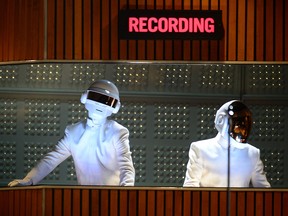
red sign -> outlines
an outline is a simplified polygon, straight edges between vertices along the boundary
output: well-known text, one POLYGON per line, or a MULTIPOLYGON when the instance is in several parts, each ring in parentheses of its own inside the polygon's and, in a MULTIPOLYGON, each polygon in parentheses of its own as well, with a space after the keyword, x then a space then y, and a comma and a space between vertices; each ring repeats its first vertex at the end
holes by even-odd
POLYGON ((118 31, 120 39, 132 39, 136 40, 141 39, 209 39, 214 40, 223 38, 222 11, 209 10, 205 11, 183 11, 143 10, 121 10, 119 14, 119 27, 118 31))

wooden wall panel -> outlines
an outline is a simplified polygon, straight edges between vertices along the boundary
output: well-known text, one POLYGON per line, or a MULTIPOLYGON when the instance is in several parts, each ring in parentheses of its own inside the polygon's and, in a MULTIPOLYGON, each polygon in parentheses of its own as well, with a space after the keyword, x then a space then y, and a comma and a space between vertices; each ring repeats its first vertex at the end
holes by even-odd
POLYGON ((248 0, 231 1, 227 0, 181 0, 119 0, 115 1, 87 0, 16 0, 14 1, 0 1, 0 61, 6 61, 29 60, 33 59, 40 60, 46 59, 67 60, 173 60, 216 61, 288 61, 288 16, 286 12, 288 8, 288 3, 284 0, 248 0), (139 40, 118 40, 118 10, 125 9, 186 10, 222 10, 224 33, 223 39, 210 41, 206 40, 139 40), (45 10, 47 10, 47 30, 45 26, 45 10), (46 36, 48 41, 44 44, 46 36))
MULTIPOLYGON (((74 0, 74 9, 73 7, 74 15, 74 58, 75 60, 79 60, 84 59, 82 54, 83 50, 83 41, 84 39, 83 34, 85 34, 81 31, 83 31, 83 8, 82 10, 83 5, 83 1, 81 0, 74 0)), ((103 28, 102 31, 104 32, 103 28)))
POLYGON ((73 19, 73 0, 66 0, 64 6, 64 11, 65 11, 63 15, 65 21, 64 32, 65 37, 64 44, 64 59, 73 59, 73 19))
POLYGON ((236 4, 235 13, 236 11, 236 19, 239 21, 235 23, 237 27, 236 39, 237 43, 236 52, 236 59, 240 61, 245 61, 245 50, 246 52, 245 44, 246 40, 245 35, 245 29, 246 31, 245 24, 247 23, 246 8, 246 1, 235 1, 239 4, 236 4))
POLYGON ((255 16, 255 30, 254 39, 256 43, 255 46, 255 54, 254 52, 255 59, 260 59, 264 60, 265 53, 264 50, 264 33, 265 35, 264 28, 264 1, 262 0, 254 0, 256 1, 255 4, 254 12, 255 16))
POLYGON ((112 188, 98 187, 81 187, 39 186, 18 189, 16 188, 1 188, 0 193, 0 215, 38 215, 80 215, 103 216, 150 215, 164 216, 210 215, 220 216, 231 215, 243 215, 247 216, 264 215, 272 215, 279 216, 287 214, 287 208, 288 194, 287 190, 279 191, 262 189, 230 190, 230 207, 227 201, 228 196, 226 189, 210 189, 194 188, 190 189, 170 188, 124 188, 116 187, 112 188))
POLYGON ((287 42, 288 34, 288 12, 287 14, 288 8, 288 4, 286 0, 283 0, 283 4, 284 4, 283 8, 285 8, 283 13, 284 19, 284 24, 282 30, 279 34, 283 32, 283 28, 284 30, 284 43, 283 43, 285 48, 284 49, 284 53, 285 51, 284 58, 286 62, 288 58, 288 40, 287 42))
POLYGON ((64 8, 64 1, 62 0, 58 1, 55 1, 55 7, 56 23, 55 21, 56 27, 55 26, 56 33, 56 37, 55 41, 56 45, 55 47, 56 53, 56 58, 59 59, 64 59, 65 55, 64 57, 65 36, 64 32, 65 28, 65 23, 66 21, 64 16, 65 16, 63 12, 65 11, 64 8))
POLYGON ((255 60, 254 56, 255 50, 255 41, 254 39, 255 29, 254 27, 256 22, 255 21, 255 13, 254 15, 255 9, 255 1, 247 1, 246 9, 247 19, 246 18, 245 32, 246 38, 245 45, 244 60, 247 61, 251 61, 255 60))
MULTIPOLYGON (((101 21, 100 17, 101 13, 100 14, 101 8, 101 1, 93 1, 92 8, 93 8, 92 19, 92 47, 93 47, 92 51, 93 51, 92 55, 92 59, 101 59, 101 50, 100 46, 101 42, 101 21)), ((111 50, 114 52, 117 52, 116 48, 115 50, 111 50)))
MULTIPOLYGON (((49 11, 49 15, 47 21, 47 58, 50 59, 57 59, 55 47, 57 47, 55 39, 56 32, 55 28, 56 24, 56 15, 55 6, 56 8, 55 1, 53 0, 49 1, 47 1, 47 10, 49 11)), ((69 25, 69 24, 70 23, 66 24, 69 25)), ((44 49, 43 52, 45 52, 44 49)))
POLYGON ((274 22, 275 23, 274 18, 275 20, 274 11, 274 3, 276 2, 270 1, 263 1, 265 2, 264 11, 265 9, 264 16, 264 24, 263 22, 264 28, 264 43, 266 47, 264 47, 265 51, 265 54, 264 59, 268 61, 273 61, 274 57, 274 53, 275 54, 273 49, 274 45, 274 40, 273 38, 275 34, 274 22))
POLYGON ((284 24, 285 22, 282 18, 284 15, 285 17, 285 9, 284 4, 285 0, 279 0, 275 2, 274 12, 275 14, 275 28, 274 35, 275 35, 274 39, 274 43, 275 51, 274 49, 275 55, 275 59, 280 59, 284 57, 284 46, 282 46, 280 45, 285 43, 284 42, 283 34, 279 34, 276 32, 282 32, 285 28, 284 24))

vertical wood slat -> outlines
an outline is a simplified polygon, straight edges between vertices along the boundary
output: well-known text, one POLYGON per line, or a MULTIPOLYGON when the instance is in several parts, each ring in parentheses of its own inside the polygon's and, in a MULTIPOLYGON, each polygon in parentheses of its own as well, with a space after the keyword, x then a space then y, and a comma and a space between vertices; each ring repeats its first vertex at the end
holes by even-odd
POLYGON ((147 215, 152 216, 156 216, 155 212, 155 208, 158 207, 154 204, 156 204, 155 191, 153 190, 148 190, 147 193, 147 215))
MULTIPOLYGON (((183 216, 188 216, 192 215, 192 203, 194 204, 193 200, 192 199, 192 193, 189 191, 183 191, 183 216)), ((196 208, 197 208, 197 206, 193 206, 196 208)))
MULTIPOLYGON (((13 25, 7 25, 7 27, 8 31, 6 32, 10 32, 12 33, 8 35, 10 36, 5 39, 7 39, 6 43, 8 46, 8 58, 6 59, 10 60, 8 61, 13 60, 14 56, 14 49, 9 49, 9 46, 14 47, 15 29, 14 31, 13 25)), ((7 12, 9 15, 10 16, 9 21, 11 23, 15 23, 15 2, 13 1, 8 1, 10 6, 7 12)))
POLYGON ((89 0, 83 0, 83 33, 83 55, 82 59, 87 60, 91 59, 91 45, 92 47, 91 40, 91 30, 92 32, 91 26, 92 18, 91 20, 92 15, 91 8, 91 1, 89 0))
POLYGON ((240 216, 246 216, 246 207, 247 209, 245 200, 246 199, 245 194, 245 192, 241 192, 243 191, 237 193, 237 215, 240 216))
POLYGON ((274 36, 275 34, 274 40, 275 48, 274 53, 275 51, 275 59, 281 59, 283 58, 284 50, 283 50, 284 48, 283 43, 284 45, 284 32, 283 28, 284 20, 281 18, 285 17, 284 13, 284 1, 286 0, 279 0, 275 2, 275 7, 274 11, 275 19, 274 25, 275 23, 275 29, 274 36), (281 33, 282 31, 283 33, 281 33))
POLYGON ((83 47, 82 44, 83 44, 82 21, 83 17, 82 8, 83 7, 82 0, 74 0, 74 9, 73 7, 74 15, 74 58, 75 60, 79 60, 83 59, 83 54, 82 56, 83 51, 83 47))
POLYGON ((79 189, 74 189, 72 192, 72 211, 74 215, 81 215, 81 204, 80 206, 81 200, 81 190, 79 189))
POLYGON ((57 19, 55 30, 56 28, 56 42, 55 40, 56 58, 59 59, 64 59, 64 47, 65 43, 64 32, 64 17, 65 13, 64 8, 64 1, 62 0, 58 1, 56 1, 56 21, 57 19))
MULTIPOLYGON (((22 9, 20 15, 20 17, 22 17, 21 21, 20 19, 20 24, 21 26, 19 30, 21 37, 21 41, 19 45, 21 47, 20 52, 20 56, 24 59, 29 59, 29 57, 26 53, 27 46, 26 46, 28 35, 27 29, 28 31, 28 25, 27 25, 29 18, 28 20, 27 11, 27 1, 24 1, 22 4, 22 9)), ((30 50, 30 47, 29 48, 30 50)))
POLYGON ((119 191, 119 215, 122 216, 127 216, 128 214, 127 204, 128 202, 128 192, 126 190, 123 190, 119 191))
POLYGON ((45 213, 44 211, 45 216, 52 216, 53 214, 53 189, 46 189, 45 192, 45 213))
POLYGON ((192 193, 192 199, 193 205, 192 208, 192 215, 200 215, 201 209, 201 202, 200 198, 201 200, 200 195, 201 195, 200 191, 196 191, 192 193), (195 207, 193 207, 194 206, 195 204, 195 207))
POLYGON ((208 216, 209 214, 209 191, 205 191, 201 192, 201 213, 202 215, 206 215, 208 216))
POLYGON ((176 191, 178 190, 174 191, 174 196, 173 200, 174 204, 174 214, 172 215, 182 215, 183 213, 182 202, 183 204, 183 191, 176 191))
POLYGON ((264 207, 263 205, 264 201, 263 192, 256 192, 255 195, 255 216, 263 216, 264 214, 264 207))
POLYGON ((90 214, 90 201, 89 203, 90 197, 89 190, 87 189, 83 189, 81 192, 81 216, 89 216, 90 214))
POLYGON ((91 202, 91 210, 90 208, 91 214, 92 216, 96 216, 100 215, 100 207, 99 202, 100 204, 100 198, 101 200, 99 190, 93 190, 89 193, 91 193, 90 204, 91 202))
POLYGON ((38 53, 38 57, 34 59, 41 59, 39 60, 46 58, 45 53, 46 50, 45 45, 46 41, 45 40, 46 33, 44 32, 46 31, 44 19, 45 17, 45 1, 43 0, 39 2, 38 9, 38 14, 39 18, 37 19, 38 21, 37 25, 38 29, 38 38, 36 38, 38 42, 38 50, 36 50, 38 53))
POLYGON ((227 36, 229 40, 228 41, 228 46, 227 48, 228 54, 227 58, 231 59, 233 61, 237 59, 236 56, 237 44, 236 46, 237 34, 237 19, 236 15, 237 15, 236 11, 237 5, 236 6, 236 1, 227 1, 228 7, 228 14, 229 12, 228 21, 229 29, 227 30, 228 36, 227 36))
POLYGON ((109 3, 110 1, 106 0, 108 1, 102 1, 101 14, 102 12, 101 23, 102 27, 101 32, 101 49, 100 54, 102 55, 102 59, 104 60, 108 60, 110 56, 109 57, 110 51, 109 53, 110 47, 110 35, 109 18, 110 14, 109 9, 109 3))
POLYGON ((65 43, 64 54, 64 59, 73 59, 73 32, 73 0, 66 0, 65 2, 65 6, 64 10, 65 10, 64 16, 65 22, 65 26, 64 30, 65 34, 65 38, 64 45, 65 43))
POLYGON ((288 193, 283 193, 282 195, 282 199, 281 204, 283 208, 282 211, 282 215, 288 215, 288 204, 287 206, 288 200, 288 193))
POLYGON ((287 42, 288 34, 288 12, 287 14, 288 9, 288 5, 287 1, 283 0, 285 4, 285 8, 284 12, 285 10, 283 17, 284 15, 284 19, 283 19, 285 23, 284 23, 283 27, 284 25, 284 31, 285 37, 284 35, 285 41, 283 42, 285 42, 284 46, 285 46, 284 50, 285 54, 284 53, 284 58, 283 60, 287 61, 288 59, 288 40, 287 42))
POLYGON ((47 12, 48 10, 47 18, 47 58, 50 59, 55 59, 55 45, 55 33, 56 35, 55 29, 56 21, 55 16, 56 18, 55 9, 55 1, 57 0, 49 0, 51 1, 47 1, 47 12))
POLYGON ((273 212, 273 196, 272 192, 266 192, 264 195, 264 201, 263 206, 264 204, 264 209, 265 215, 274 215, 273 212))
MULTIPOLYGON (((273 202, 271 199, 272 203, 273 210, 272 215, 275 216, 280 216, 282 215, 283 203, 281 202, 282 198, 282 196, 281 192, 274 192, 273 195, 273 202), (273 206, 278 205, 278 207, 276 208, 273 206)), ((284 213, 283 215, 285 215, 284 213)))
POLYGON ((100 26, 101 28, 100 21, 101 21, 100 17, 101 13, 100 12, 101 10, 100 5, 100 1, 92 1, 93 3, 93 7, 92 5, 93 10, 92 17, 92 53, 92 59, 101 59, 101 55, 100 53, 101 51, 100 46, 101 40, 101 36, 100 38, 101 31, 100 26))
POLYGON ((173 201, 173 191, 169 190, 171 191, 166 191, 165 196, 165 215, 169 216, 173 216, 174 208, 175 207, 173 201))
POLYGON ((32 15, 32 9, 33 3, 29 2, 27 2, 26 7, 27 5, 26 15, 28 20, 27 21, 27 29, 30 29, 31 34, 28 33, 28 31, 26 31, 27 37, 26 35, 25 51, 25 56, 29 59, 34 59, 33 56, 34 58, 33 52, 35 48, 34 44, 35 44, 34 38, 35 36, 35 27, 33 26, 34 22, 34 21, 31 20, 35 18, 32 15))
POLYGON ((246 211, 245 211, 247 216, 254 216, 255 208, 254 202, 255 198, 255 196, 254 192, 247 192, 246 195, 246 200, 245 198, 246 204, 245 202, 246 207, 246 211))
POLYGON ((255 23, 255 16, 254 12, 255 10, 254 6, 255 8, 254 2, 256 1, 247 1, 247 15, 246 22, 247 24, 245 32, 246 32, 246 49, 244 55, 246 57, 244 57, 246 61, 254 61, 255 59, 254 53, 255 45, 254 41, 255 27, 254 29, 255 23))
POLYGON ((255 31, 254 38, 256 43, 255 46, 255 60, 259 59, 264 60, 264 5, 263 0, 255 0, 255 11, 253 11, 257 13, 255 14, 256 18, 255 27, 255 31))
MULTIPOLYGON (((6 206, 6 207, 11 214, 11 215, 15 214, 14 211, 13 204, 12 206, 14 197, 14 191, 10 192, 12 193, 8 193, 8 196, 6 198, 8 202, 6 206)), ((9 215, 7 212, 6 215, 9 215)), ((5 215, 4 213, 3 215, 5 215)))
POLYGON ((210 206, 208 206, 210 209, 210 216, 213 213, 215 213, 215 215, 218 215, 219 211, 219 206, 221 201, 219 199, 219 193, 217 192, 211 192, 210 195, 210 205, 208 204, 210 206))
POLYGON ((246 30, 245 28, 247 16, 246 15, 246 1, 238 1, 238 5, 236 5, 237 14, 236 12, 237 18, 237 46, 236 59, 240 61, 244 61, 245 59, 245 53, 246 49, 245 44, 245 30, 246 30))
POLYGON ((111 54, 111 59, 118 59, 118 45, 119 47, 118 40, 118 5, 118 1, 111 1, 111 7, 110 5, 111 11, 111 17, 110 15, 111 23, 111 46, 110 50, 111 54))
POLYGON ((128 214, 129 215, 133 216, 134 215, 138 215, 137 210, 137 205, 138 195, 136 190, 130 190, 129 193, 129 197, 128 202, 130 204, 126 206, 130 206, 127 208, 129 209, 128 214))
POLYGON ((265 48, 265 53, 264 60, 271 61, 273 61, 274 57, 274 53, 273 49, 274 45, 274 40, 273 36, 275 31, 274 28, 275 23, 274 20, 274 1, 265 1, 266 5, 265 3, 264 9, 265 7, 265 12, 264 16, 265 18, 265 22, 263 23, 265 31, 264 33, 265 35, 265 42, 264 40, 265 48))
POLYGON ((221 204, 219 204, 219 215, 222 216, 226 216, 227 214, 227 192, 225 192, 221 191, 220 193, 219 191, 219 200, 221 204))
POLYGON ((138 216, 146 216, 147 214, 147 191, 143 190, 140 190, 138 193, 138 216))
POLYGON ((62 195, 63 197, 62 189, 54 189, 53 200, 53 215, 62 215, 63 204, 62 201, 62 195))
POLYGON ((110 195, 110 216, 117 216, 119 211, 118 201, 119 199, 118 191, 116 190, 111 190, 110 195))
MULTIPOLYGON (((21 215, 22 211, 21 213, 20 205, 22 201, 23 203, 23 200, 20 200, 20 197, 21 191, 17 190, 13 193, 15 194, 13 202, 12 202, 14 206, 14 213, 16 215, 21 215), (16 205, 17 207, 16 209, 15 207, 16 205)), ((0 198, 0 203, 4 203, 1 200, 0 198)), ((5 214, 1 214, 1 210, 0 213, 0 215, 3 215, 5 214)), ((42 206, 43 205, 41 205, 40 210, 42 206)), ((39 200, 42 198, 40 197, 39 197, 40 199, 39 200)))
POLYGON ((103 216, 108 216, 109 214, 109 208, 110 210, 109 203, 109 191, 107 190, 102 190, 100 191, 101 197, 99 205, 100 203, 100 215, 103 216))
MULTIPOLYGON (((5 17, 7 17, 4 13, 6 8, 8 7, 3 3, 2 2, 2 7, 0 7, 0 14, 2 14, 2 16, 0 18, 0 29, 3 29, 3 31, 6 27, 5 26, 6 21, 5 23, 5 17)), ((4 57, 3 53, 5 49, 4 49, 3 45, 4 47, 4 31, 1 32, 3 33, 0 33, 0 61, 4 61, 4 57)), ((5 3, 7 2, 6 0, 5 3)))
POLYGON ((71 211, 72 201, 71 203, 72 197, 72 191, 69 189, 63 189, 63 216, 69 216, 73 213, 71 211))
POLYGON ((219 43, 220 43, 220 47, 218 60, 221 60, 228 59, 227 56, 227 51, 226 51, 228 48, 227 39, 228 41, 227 34, 227 28, 228 30, 229 26, 227 26, 228 21, 227 20, 228 15, 227 12, 227 0, 221 0, 219 1, 220 6, 220 10, 222 10, 222 22, 224 31, 223 36, 219 43))

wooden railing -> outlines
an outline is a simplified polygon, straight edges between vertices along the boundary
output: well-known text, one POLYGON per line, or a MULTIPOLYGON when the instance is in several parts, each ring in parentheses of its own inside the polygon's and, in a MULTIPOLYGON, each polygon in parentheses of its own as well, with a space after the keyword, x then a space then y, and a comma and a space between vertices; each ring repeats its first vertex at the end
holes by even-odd
POLYGON ((186 188, 152 187, 108 187, 62 186, 34 186, 32 187, 0 188, 0 215, 4 216, 13 215, 45 216, 56 215, 79 215, 83 216, 88 215, 93 215, 106 216, 110 215, 121 216, 133 215, 137 216, 146 215, 152 216, 171 215, 171 216, 212 215, 221 216, 230 215, 257 216, 270 215, 277 216, 288 215, 288 189, 232 189, 228 190, 224 188, 186 188))

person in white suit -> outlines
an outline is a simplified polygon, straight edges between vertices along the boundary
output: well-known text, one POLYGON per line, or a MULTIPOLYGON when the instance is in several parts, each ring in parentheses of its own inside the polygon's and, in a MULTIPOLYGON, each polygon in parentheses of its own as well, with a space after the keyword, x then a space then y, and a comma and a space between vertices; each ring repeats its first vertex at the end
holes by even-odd
POLYGON ((88 118, 75 124, 67 126, 65 130, 65 134, 63 138, 59 140, 54 150, 50 152, 28 173, 24 179, 17 179, 10 182, 7 186, 17 186, 34 185, 38 183, 62 162, 70 156, 72 156, 75 166, 78 184, 83 185, 103 185, 126 186, 134 186, 135 170, 133 164, 129 143, 129 133, 128 129, 113 120, 107 119, 113 113, 117 113, 120 108, 120 101, 118 88, 111 82, 107 80, 98 80, 91 84, 87 91, 82 94, 81 100, 88 112, 88 118))
POLYGON ((217 111, 215 119, 215 126, 219 133, 214 138, 192 142, 189 151, 189 159, 187 166, 186 175, 183 186, 186 187, 265 187, 271 187, 270 184, 267 180, 263 164, 260 158, 260 150, 247 142, 252 126, 252 113, 245 104, 240 101, 233 100, 226 103, 217 111))

